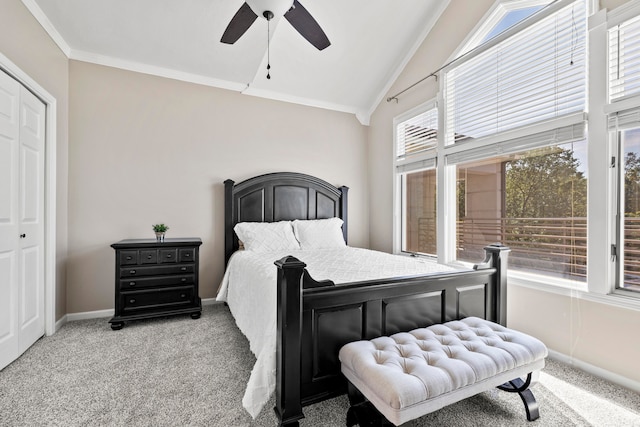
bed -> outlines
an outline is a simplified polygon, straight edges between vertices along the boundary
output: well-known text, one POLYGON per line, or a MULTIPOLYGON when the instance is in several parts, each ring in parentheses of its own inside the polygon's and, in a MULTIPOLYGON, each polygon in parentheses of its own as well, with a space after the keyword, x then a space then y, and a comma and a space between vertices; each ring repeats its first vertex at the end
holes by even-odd
MULTIPOLYGON (((281 426, 297 426, 303 417, 303 407, 345 393, 346 382, 340 371, 338 351, 346 343, 473 316, 506 325, 506 265, 509 249, 499 244, 486 246, 486 258, 470 269, 458 269, 423 260, 348 247, 348 187, 336 187, 321 179, 300 173, 281 172, 262 175, 239 182, 225 180, 225 275, 217 300, 227 302, 239 328, 247 337, 256 360, 242 404, 255 417, 275 390, 275 411, 281 426), (327 247, 299 246, 278 245, 261 254, 240 250, 240 241, 234 227, 244 227, 261 223, 280 232, 292 224, 298 240, 305 227, 330 224, 334 242, 337 222, 342 245, 327 247), (363 260, 373 268, 355 268, 363 260), (382 267, 392 259, 393 268, 382 267)), ((262 226, 256 233, 264 233, 262 226)))

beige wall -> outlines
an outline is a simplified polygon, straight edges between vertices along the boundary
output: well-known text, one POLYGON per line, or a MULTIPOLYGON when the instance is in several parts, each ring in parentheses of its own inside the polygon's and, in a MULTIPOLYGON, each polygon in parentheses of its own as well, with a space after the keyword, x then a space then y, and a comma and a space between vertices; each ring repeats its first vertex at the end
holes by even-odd
MULTIPOLYGON (((640 329, 640 311, 620 308, 609 305, 513 285, 513 280, 508 299, 508 317, 509 325, 539 337, 553 350, 640 383, 640 371, 636 368, 640 358, 640 347, 636 340, 630 339, 628 331, 640 329)), ((438 84, 431 78, 400 97, 399 103, 382 101, 372 117, 369 132, 369 185, 372 190, 370 197, 370 240, 372 249, 392 251, 393 204, 392 199, 393 171, 392 167, 393 145, 392 123, 394 117, 435 97, 438 90, 438 84)), ((494 2, 494 0, 451 0, 449 7, 387 94, 392 95, 419 80, 446 63, 494 2)), ((626 2, 619 0, 602 0, 600 5, 610 10, 626 2)))
POLYGON ((620 375, 636 382, 640 382, 640 375, 637 364, 640 359, 640 346, 634 336, 640 327, 640 311, 631 309, 625 309, 573 297, 564 296, 527 288, 515 286, 510 288, 508 299, 508 312, 509 326, 529 333, 542 339, 548 347, 564 355, 620 375))
POLYGON ((20 0, 0 0, 0 52, 54 97, 57 103, 56 164, 57 177, 56 224, 57 241, 56 246, 56 320, 67 314, 66 298, 67 216, 68 124, 68 59, 58 48, 20 0))
POLYGON ((213 298, 223 274, 223 181, 229 178, 238 182, 255 175, 278 171, 301 172, 317 176, 333 184, 349 186, 349 241, 354 246, 368 246, 368 204, 366 130, 353 115, 252 97, 229 91, 75 61, 70 61, 69 231, 68 312, 72 313, 113 308, 114 252, 109 245, 121 239, 152 237, 151 223, 164 222, 170 226, 167 237, 194 236, 202 238, 200 297, 213 298))

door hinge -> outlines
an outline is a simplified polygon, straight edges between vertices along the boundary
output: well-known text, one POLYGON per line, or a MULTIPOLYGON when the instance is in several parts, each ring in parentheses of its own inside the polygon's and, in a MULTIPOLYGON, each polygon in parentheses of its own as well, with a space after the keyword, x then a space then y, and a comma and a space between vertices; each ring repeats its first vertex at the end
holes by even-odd
POLYGON ((616 261, 617 257, 617 246, 614 244, 612 244, 611 247, 611 261, 616 261))
POLYGON ((616 158, 617 157, 613 156, 611 158, 610 168, 615 168, 616 166, 616 158))

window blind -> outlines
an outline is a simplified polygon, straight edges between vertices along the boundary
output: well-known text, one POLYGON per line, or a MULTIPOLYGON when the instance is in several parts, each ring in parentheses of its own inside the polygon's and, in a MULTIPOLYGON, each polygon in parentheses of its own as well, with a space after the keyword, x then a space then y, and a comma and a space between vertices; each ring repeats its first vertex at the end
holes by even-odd
POLYGON ((608 116, 608 127, 609 131, 628 130, 626 129, 640 128, 640 108, 636 108, 613 113, 608 116))
POLYGON ((533 149, 553 145, 557 145, 585 139, 586 135, 586 122, 583 122, 546 131, 511 139, 507 141, 470 149, 450 154, 446 156, 446 164, 451 165, 504 155, 513 154, 527 151, 533 149))
POLYGON ((400 164, 397 165, 396 168, 397 173, 406 173, 420 170, 433 169, 436 167, 436 158, 430 158, 408 163, 400 164))
POLYGON ((445 73, 445 106, 447 130, 446 143, 455 143, 472 140, 586 110, 586 6, 584 0, 579 0, 539 19, 532 17, 530 25, 469 59, 463 60, 445 73))
POLYGON ((401 122, 396 125, 397 161, 428 150, 433 149, 437 146, 438 110, 434 107, 401 122))
POLYGON ((609 29, 609 95, 610 101, 612 101, 640 93, 640 17, 635 17, 624 22, 609 29))

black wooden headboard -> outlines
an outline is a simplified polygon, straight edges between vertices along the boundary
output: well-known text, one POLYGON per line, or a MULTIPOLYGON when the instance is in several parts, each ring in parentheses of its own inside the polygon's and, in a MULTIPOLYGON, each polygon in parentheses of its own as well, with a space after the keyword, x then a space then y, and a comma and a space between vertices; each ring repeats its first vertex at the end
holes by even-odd
POLYGON ((233 229, 238 222, 271 222, 300 219, 320 219, 338 217, 343 220, 343 234, 346 242, 348 229, 347 216, 348 186, 336 187, 319 178, 304 174, 288 172, 281 172, 262 175, 248 179, 237 184, 231 179, 224 181, 225 187, 225 266, 234 251, 238 250, 238 239, 233 229))

